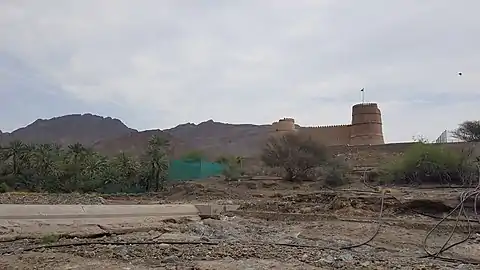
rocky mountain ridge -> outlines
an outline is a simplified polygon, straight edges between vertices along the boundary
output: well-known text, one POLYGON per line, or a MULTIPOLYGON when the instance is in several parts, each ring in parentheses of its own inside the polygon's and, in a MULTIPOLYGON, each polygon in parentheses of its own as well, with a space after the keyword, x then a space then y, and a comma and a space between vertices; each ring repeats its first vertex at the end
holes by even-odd
POLYGON ((150 137, 155 134, 167 137, 171 142, 172 153, 177 156, 193 150, 203 151, 208 156, 214 158, 220 155, 237 155, 248 156, 255 155, 259 150, 261 144, 266 138, 268 134, 268 125, 236 124, 221 123, 210 120, 198 124, 188 123, 179 125, 173 128, 162 130, 153 130, 139 131, 129 127, 120 120, 112 117, 105 117, 87 113, 85 114, 74 114, 61 116, 48 119, 39 119, 26 126, 9 133, 0 133, 0 142, 3 146, 14 140, 20 140, 27 143, 54 143, 66 145, 78 142, 92 147, 102 153, 110 155, 123 151, 137 155, 144 150, 150 137))

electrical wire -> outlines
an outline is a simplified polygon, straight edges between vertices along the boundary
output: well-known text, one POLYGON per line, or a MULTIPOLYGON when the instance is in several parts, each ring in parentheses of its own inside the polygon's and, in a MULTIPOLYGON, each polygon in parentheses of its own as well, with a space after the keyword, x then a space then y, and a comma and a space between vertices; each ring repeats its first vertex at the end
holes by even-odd
MULTIPOLYGON (((459 262, 471 264, 480 264, 478 261, 468 261, 440 256, 440 254, 448 250, 469 240, 473 233, 472 224, 470 218, 465 209, 465 202, 473 196, 474 196, 474 213, 477 220, 480 224, 480 215, 478 214, 477 207, 478 199, 480 196, 480 165, 478 168, 478 182, 476 187, 472 190, 463 191, 460 195, 460 201, 456 207, 445 216, 428 232, 423 241, 423 249, 428 254, 420 257, 421 258, 426 258, 430 257, 452 262, 459 262), (454 220, 455 222, 454 226, 447 239, 439 250, 435 252, 428 251, 427 240, 440 225, 447 220, 454 220), (468 230, 466 237, 452 244, 448 245, 461 221, 466 221, 468 230), (458 209, 458 213, 455 219, 448 218, 458 209), (460 219, 463 213, 464 219, 460 219)), ((381 192, 382 195, 381 200, 381 206, 378 221, 378 227, 374 234, 366 241, 359 244, 344 247, 340 249, 350 249, 362 246, 367 244, 374 240, 375 237, 379 234, 382 223, 382 214, 384 209, 385 191, 367 184, 367 168, 363 174, 363 184, 367 187, 377 192, 381 192)), ((388 194, 398 201, 400 201, 391 194, 388 194)))
POLYGON ((378 223, 377 227, 373 235, 367 240, 363 242, 358 244, 342 247, 339 249, 351 249, 360 247, 366 245, 375 239, 375 238, 380 232, 382 224, 382 217, 384 206, 384 202, 385 194, 386 193, 382 192, 381 201, 381 205, 378 219, 377 223, 378 223))
POLYGON ((364 185, 365 185, 373 190, 377 193, 381 193, 381 202, 379 214, 377 222, 377 227, 374 233, 370 238, 365 241, 358 244, 351 245, 340 248, 341 249, 351 249, 360 247, 366 245, 375 239, 375 238, 380 232, 382 225, 382 217, 384 208, 385 194, 386 192, 382 190, 379 190, 374 187, 367 184, 366 180, 366 176, 367 170, 365 170, 364 173, 363 177, 363 181, 364 185))
POLYGON ((428 232, 423 241, 423 248, 427 255, 421 257, 425 258, 427 257, 438 258, 448 260, 454 260, 456 259, 442 257, 439 255, 446 251, 460 244, 464 243, 470 239, 473 233, 471 221, 466 211, 465 206, 465 202, 473 196, 475 196, 473 200, 474 206, 474 214, 478 222, 480 223, 480 217, 478 213, 477 205, 480 194, 480 167, 478 167, 478 183, 475 189, 471 190, 463 191, 460 195, 460 201, 454 209, 452 210, 443 218, 428 232), (453 228, 448 237, 440 249, 435 252, 429 251, 427 244, 428 239, 437 228, 449 217, 454 214, 458 210, 455 224, 453 228), (449 245, 448 244, 451 240, 460 222, 460 216, 463 215, 466 219, 468 230, 466 237, 456 242, 449 245))

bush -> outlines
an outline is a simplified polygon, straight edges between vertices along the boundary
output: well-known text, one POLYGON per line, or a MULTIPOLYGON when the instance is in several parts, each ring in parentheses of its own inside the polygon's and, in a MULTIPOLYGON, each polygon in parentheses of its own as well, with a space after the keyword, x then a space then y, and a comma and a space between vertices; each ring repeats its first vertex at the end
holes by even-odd
POLYGON ((236 180, 238 180, 244 173, 242 166, 242 161, 244 160, 240 157, 226 156, 221 156, 216 159, 216 162, 222 164, 224 167, 222 173, 227 181, 236 180))
POLYGON ((5 193, 9 191, 10 189, 10 187, 4 182, 0 184, 0 193, 5 193))
POLYGON ((381 174, 379 178, 383 182, 389 182, 397 184, 417 185, 424 184, 443 184, 470 185, 474 179, 476 168, 465 153, 459 153, 455 151, 449 150, 441 146, 432 144, 427 144, 419 142, 408 149, 400 159, 380 169, 381 174))
POLYGON ((271 137, 268 141, 262 152, 261 159, 268 167, 278 167, 283 169, 285 173, 285 180, 292 181, 303 180, 308 179, 311 172, 317 168, 327 164, 328 160, 327 150, 325 146, 314 142, 310 139, 301 137, 294 134, 288 134, 282 137, 271 137))
POLYGON ((341 160, 337 159, 332 159, 325 170, 324 177, 325 185, 330 187, 334 187, 341 186, 347 184, 348 184, 349 180, 346 174, 346 173, 349 169, 347 163, 341 160))

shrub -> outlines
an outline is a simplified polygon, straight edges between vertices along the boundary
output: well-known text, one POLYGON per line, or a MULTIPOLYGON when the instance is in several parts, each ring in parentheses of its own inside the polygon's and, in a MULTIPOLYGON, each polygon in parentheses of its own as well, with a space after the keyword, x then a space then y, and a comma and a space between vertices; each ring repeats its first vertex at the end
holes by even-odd
POLYGON ((316 168, 326 164, 328 160, 327 150, 325 146, 314 142, 310 139, 301 137, 294 134, 288 134, 282 137, 271 137, 268 141, 262 152, 261 159, 268 167, 278 167, 283 168, 285 175, 285 179, 289 181, 303 180, 308 178, 309 173, 316 168))
POLYGON ((10 189, 10 187, 4 182, 3 181, 0 185, 0 193, 5 193, 9 191, 10 189))
POLYGON ((446 149, 442 146, 431 144, 427 144, 419 142, 408 149, 400 159, 381 168, 381 172, 380 181, 385 182, 392 182, 398 184, 418 185, 421 184, 460 184, 460 185, 471 184, 474 179, 475 166, 469 160, 469 158, 462 153, 446 149))
POLYGON ((55 234, 48 234, 43 236, 42 235, 41 242, 44 244, 49 244, 53 243, 58 242, 58 241, 60 238, 60 236, 55 234))
POLYGON ((339 159, 333 159, 327 164, 329 165, 325 168, 324 177, 325 185, 331 187, 335 187, 347 184, 349 181, 348 177, 347 177, 346 173, 349 169, 347 164, 346 162, 339 159))
POLYGON ((222 174, 224 175, 226 180, 238 180, 238 178, 244 174, 242 166, 242 160, 244 160, 240 157, 225 156, 221 156, 216 159, 216 162, 222 164, 224 167, 222 174))

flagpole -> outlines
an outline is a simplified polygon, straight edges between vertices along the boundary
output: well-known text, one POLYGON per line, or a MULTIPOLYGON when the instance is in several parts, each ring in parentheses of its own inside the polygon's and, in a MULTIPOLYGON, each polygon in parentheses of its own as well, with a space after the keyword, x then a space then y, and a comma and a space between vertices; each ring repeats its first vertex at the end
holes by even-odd
POLYGON ((366 103, 365 102, 365 91, 363 87, 361 90, 361 92, 362 104, 366 103))

